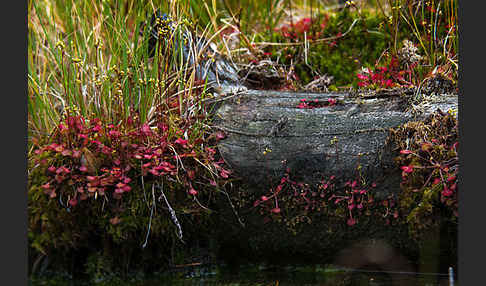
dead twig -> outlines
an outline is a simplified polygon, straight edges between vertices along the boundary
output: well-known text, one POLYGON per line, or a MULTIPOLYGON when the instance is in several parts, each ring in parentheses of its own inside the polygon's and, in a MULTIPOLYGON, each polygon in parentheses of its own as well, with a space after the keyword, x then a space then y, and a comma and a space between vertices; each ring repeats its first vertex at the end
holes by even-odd
POLYGON ((335 36, 324 38, 314 40, 310 39, 307 39, 307 41, 301 42, 285 43, 265 42, 259 42, 253 43, 253 45, 264 46, 297 46, 301 45, 308 46, 311 44, 315 44, 323 42, 330 41, 345 37, 352 29, 359 20, 360 19, 355 19, 346 32, 342 34, 339 36, 335 36))
POLYGON ((175 224, 178 230, 177 233, 177 235, 179 239, 182 243, 186 243, 183 240, 183 235, 182 228, 177 217, 175 212, 169 203, 164 193, 163 188, 163 184, 162 187, 159 185, 158 186, 161 191, 161 196, 160 194, 159 200, 159 202, 161 198, 163 198, 169 210, 169 214, 170 212, 172 222, 175 224))

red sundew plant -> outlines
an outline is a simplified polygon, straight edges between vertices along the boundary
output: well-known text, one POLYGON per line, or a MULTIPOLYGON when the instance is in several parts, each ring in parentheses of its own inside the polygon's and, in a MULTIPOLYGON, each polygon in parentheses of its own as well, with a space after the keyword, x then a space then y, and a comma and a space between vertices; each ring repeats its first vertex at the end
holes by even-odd
POLYGON ((121 200, 124 195, 140 188, 140 178, 144 176, 146 182, 159 179, 171 180, 181 185, 191 197, 196 197, 200 192, 194 184, 197 180, 199 186, 203 182, 214 186, 216 179, 227 179, 232 172, 224 168, 224 162, 215 158, 216 150, 207 146, 204 150, 197 150, 196 145, 207 144, 210 139, 213 143, 225 137, 220 131, 208 137, 212 139, 199 138, 191 140, 191 129, 180 130, 174 134, 170 134, 168 125, 160 121, 156 128, 152 128, 147 124, 141 124, 131 117, 123 124, 103 124, 99 118, 88 120, 81 116, 66 116, 65 120, 59 124, 57 131, 52 136, 50 145, 38 146, 34 160, 40 168, 45 168, 46 181, 41 185, 42 192, 52 199, 62 195, 67 201, 70 208, 81 207, 80 203, 90 198, 109 197, 115 200, 121 200), (204 170, 211 170, 209 176, 204 170))
POLYGON ((321 37, 329 19, 329 15, 325 14, 324 18, 319 24, 316 19, 312 19, 307 17, 301 19, 294 23, 285 24, 278 28, 273 29, 280 33, 283 37, 292 40, 304 40, 305 36, 309 40, 313 40, 318 39, 321 37))
POLYGON ((360 87, 368 87, 372 86, 385 87, 389 88, 393 86, 393 81, 389 76, 384 73, 388 72, 386 67, 377 67, 375 72, 367 68, 363 68, 361 73, 356 74, 359 80, 358 85, 360 87))
POLYGON ((319 101, 318 99, 310 100, 303 98, 304 99, 300 99, 299 106, 298 104, 297 108, 302 109, 310 109, 326 107, 332 106, 337 104, 337 100, 333 98, 330 98, 326 101, 319 101))
POLYGON ((401 70, 398 59, 396 57, 392 57, 389 64, 386 66, 379 66, 372 70, 369 68, 362 68, 361 72, 357 74, 358 82, 358 87, 375 87, 388 88, 405 85, 411 85, 413 80, 412 77, 412 72, 417 64, 415 63, 405 70, 401 70), (406 78, 407 75, 408 81, 406 78))
POLYGON ((300 182, 296 182, 290 179, 290 170, 287 169, 286 174, 281 178, 280 182, 275 188, 271 188, 268 195, 264 195, 254 201, 253 206, 258 209, 260 213, 267 218, 265 221, 269 221, 268 216, 278 219, 284 219, 289 223, 293 221, 298 217, 309 217, 311 213, 327 212, 329 214, 333 211, 339 216, 343 218, 346 224, 350 226, 357 224, 361 216, 369 216, 373 213, 379 213, 381 217, 385 218, 385 223, 390 224, 392 219, 398 219, 397 203, 392 195, 380 201, 376 201, 370 192, 377 186, 373 183, 369 185, 365 184, 359 179, 352 181, 348 181, 338 187, 335 181, 335 176, 331 176, 327 179, 322 179, 320 184, 313 186, 300 182))

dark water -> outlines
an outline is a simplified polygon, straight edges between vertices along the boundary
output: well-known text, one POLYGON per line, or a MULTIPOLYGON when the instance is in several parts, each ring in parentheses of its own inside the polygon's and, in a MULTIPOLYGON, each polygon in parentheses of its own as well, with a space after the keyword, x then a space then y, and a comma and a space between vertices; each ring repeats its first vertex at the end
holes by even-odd
MULTIPOLYGON (((439 286, 451 286, 447 273, 388 272, 369 270, 340 269, 315 265, 313 266, 290 266, 277 268, 258 266, 249 266, 241 268, 236 272, 220 267, 210 266, 179 269, 169 274, 160 275, 150 278, 138 278, 122 279, 118 277, 106 278, 89 281, 80 281, 76 282, 69 279, 33 280, 29 285, 66 285, 79 286, 83 285, 118 286, 146 286, 175 285, 194 286, 198 285, 219 286, 286 286, 290 285, 329 286, 396 286, 439 286)), ((459 285, 456 279, 453 286, 459 285)))
MULTIPOLYGON (((361 271, 343 271, 320 269, 313 271, 306 270, 288 271, 282 269, 277 271, 271 272, 262 271, 257 273, 247 273, 228 275, 218 275, 203 277, 185 278, 181 278, 163 281, 159 280, 147 281, 139 285, 147 286, 164 285, 212 285, 217 286, 276 285, 280 286, 289 285, 305 285, 314 286, 321 285, 360 286, 371 285, 375 286, 396 285, 421 285, 425 286, 440 285, 449 285, 449 278, 445 275, 406 273, 388 273, 369 271, 365 272, 361 271)), ((454 285, 459 285, 456 280, 454 285)))

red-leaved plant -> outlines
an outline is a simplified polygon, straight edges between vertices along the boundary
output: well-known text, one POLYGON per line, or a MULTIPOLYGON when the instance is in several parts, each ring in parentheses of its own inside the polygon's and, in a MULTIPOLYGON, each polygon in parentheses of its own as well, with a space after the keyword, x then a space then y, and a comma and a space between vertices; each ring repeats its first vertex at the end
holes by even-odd
POLYGON ((417 64, 415 63, 409 67, 404 69, 401 69, 399 61, 396 57, 391 57, 390 62, 385 66, 378 66, 373 70, 369 68, 362 68, 361 72, 357 74, 358 82, 358 87, 381 88, 389 88, 406 85, 407 86, 412 85, 413 81, 412 75, 413 71, 417 64))
POLYGON ((258 198, 252 205, 259 210, 267 222, 272 218, 282 219, 293 225, 296 223, 296 218, 308 217, 313 213, 324 212, 331 216, 338 214, 348 226, 352 226, 358 223, 359 217, 363 216, 369 216, 373 214, 378 214, 383 218, 385 224, 390 224, 392 220, 397 219, 398 215, 397 205, 393 195, 391 195, 381 200, 375 200, 372 190, 377 187, 375 183, 367 184, 359 178, 336 185, 335 176, 331 176, 327 179, 323 178, 318 185, 312 186, 306 183, 293 181, 290 177, 290 170, 287 168, 287 172, 276 187, 270 189, 269 193, 258 198))
POLYGON ((299 40, 303 41, 306 36, 308 40, 313 40, 317 39, 321 37, 329 19, 329 15, 325 14, 324 17, 320 23, 316 19, 312 19, 307 17, 301 19, 295 22, 284 24, 280 27, 273 30, 280 33, 285 38, 293 40, 299 40))
POLYGON ((209 147, 225 136, 222 132, 215 132, 206 138, 200 137, 191 140, 191 128, 181 129, 170 135, 168 124, 160 122, 154 127, 141 123, 133 116, 118 124, 107 124, 96 118, 89 120, 79 115, 66 117, 52 136, 49 144, 39 147, 35 150, 37 166, 45 169, 47 179, 41 186, 44 193, 52 199, 62 194, 70 208, 79 207, 79 203, 88 199, 106 196, 119 201, 125 194, 140 188, 141 177, 147 182, 159 179, 171 180, 183 186, 189 196, 196 196, 200 193, 194 182, 197 180, 199 186, 214 185, 216 179, 227 179, 231 171, 224 168, 224 161, 216 159, 216 149, 209 147), (207 146, 203 150, 199 150, 203 145, 207 146))

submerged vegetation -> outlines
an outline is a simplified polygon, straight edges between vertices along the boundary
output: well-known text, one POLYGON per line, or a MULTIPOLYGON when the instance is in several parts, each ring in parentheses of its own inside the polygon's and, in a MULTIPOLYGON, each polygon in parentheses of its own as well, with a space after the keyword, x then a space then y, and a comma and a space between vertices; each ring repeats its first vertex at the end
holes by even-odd
MULTIPOLYGON (((189 49, 200 55, 195 64, 184 60, 185 34, 209 39, 218 53, 208 57, 226 57, 244 70, 263 66, 281 79, 274 88, 296 90, 323 76, 328 76, 323 90, 362 88, 420 87, 438 75, 454 85, 457 81, 458 59, 457 0, 405 1, 398 0, 352 1, 339 5, 334 1, 289 1, 285 0, 197 1, 67 1, 48 0, 28 2, 28 156, 29 270, 34 274, 42 272, 48 256, 52 266, 74 273, 88 274, 92 280, 114 272, 129 273, 136 270, 155 271, 167 266, 186 262, 186 256, 211 256, 200 249, 222 250, 215 238, 225 237, 227 220, 234 220, 242 226, 239 210, 246 207, 258 213, 264 222, 283 223, 291 234, 296 234, 302 222, 311 223, 314 216, 328 216, 342 227, 352 227, 372 216, 380 217, 384 225, 407 225, 416 240, 421 231, 435 224, 434 216, 445 216, 453 225, 457 218, 457 122, 453 115, 439 114, 423 123, 410 123, 392 133, 401 152, 397 156, 397 167, 403 170, 402 195, 375 201, 372 194, 373 184, 360 177, 359 167, 356 180, 347 182, 343 188, 336 188, 332 177, 324 179, 319 186, 309 186, 302 182, 294 182, 289 174, 268 194, 251 197, 238 188, 239 182, 219 154, 216 145, 226 134, 211 127, 214 98, 220 96, 214 86, 197 72, 198 61, 209 55, 195 43, 189 49), (158 30, 150 20, 157 10, 166 14, 157 20, 158 30), (155 42, 149 35, 157 34, 155 42)), ((299 108, 312 108, 311 103, 303 102, 299 108)), ((328 232, 340 231, 329 227, 328 232)))

